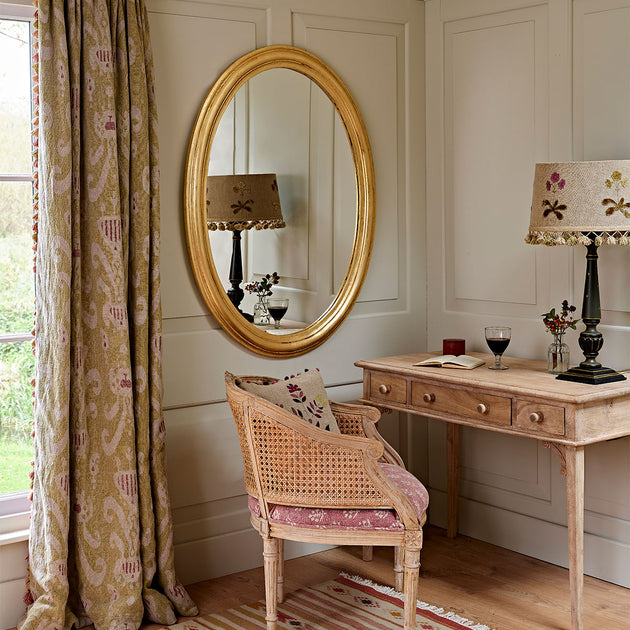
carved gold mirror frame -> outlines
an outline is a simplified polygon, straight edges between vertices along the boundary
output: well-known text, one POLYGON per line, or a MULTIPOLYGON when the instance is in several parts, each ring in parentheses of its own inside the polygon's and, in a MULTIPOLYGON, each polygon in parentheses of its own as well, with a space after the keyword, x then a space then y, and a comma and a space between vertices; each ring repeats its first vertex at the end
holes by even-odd
POLYGON ((364 122, 348 89, 336 74, 317 57, 301 49, 288 46, 268 46, 244 55, 229 66, 218 78, 206 96, 198 113, 190 139, 185 171, 184 188, 185 229, 190 260, 196 282, 202 297, 215 319, 231 337, 247 348, 257 353, 273 357, 284 357, 302 354, 320 345, 337 329, 349 313, 357 298, 366 275, 373 243, 375 216, 374 170, 371 150, 364 122), (330 99, 337 111, 345 128, 354 164, 356 183, 356 211, 355 231, 350 261, 340 288, 329 307, 315 321, 299 331, 285 335, 270 335, 246 320, 232 304, 217 273, 212 255, 206 220, 206 181, 209 169, 211 147, 221 118, 236 93, 248 80, 266 70, 275 68, 287 68, 303 74, 318 85, 330 99))

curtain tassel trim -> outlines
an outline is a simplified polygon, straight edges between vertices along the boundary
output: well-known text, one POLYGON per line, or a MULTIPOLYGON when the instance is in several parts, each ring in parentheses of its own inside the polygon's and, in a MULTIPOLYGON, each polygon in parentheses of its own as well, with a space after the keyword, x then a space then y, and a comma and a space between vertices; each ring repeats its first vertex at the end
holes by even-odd
MULTIPOLYGON (((38 0, 33 1, 34 13, 32 40, 32 57, 31 61, 33 101, 33 112, 31 138, 31 148, 33 183, 33 204, 32 227, 33 272, 36 276, 36 257, 38 237, 39 199, 38 157, 39 143, 38 144, 39 128, 39 50, 38 27, 38 0)), ((23 602, 28 606, 33 605, 34 599, 31 590, 30 554, 25 557, 26 566, 25 591, 23 602)), ((33 492, 35 472, 35 461, 31 461, 31 470, 29 474, 30 489, 29 500, 33 501, 33 492)), ((32 338, 31 342, 33 354, 35 353, 36 313, 34 304, 34 325, 31 332, 32 338)), ((35 405, 35 378, 30 381, 32 389, 33 409, 35 405)), ((35 439, 35 426, 33 420, 33 427, 30 438, 35 439)))

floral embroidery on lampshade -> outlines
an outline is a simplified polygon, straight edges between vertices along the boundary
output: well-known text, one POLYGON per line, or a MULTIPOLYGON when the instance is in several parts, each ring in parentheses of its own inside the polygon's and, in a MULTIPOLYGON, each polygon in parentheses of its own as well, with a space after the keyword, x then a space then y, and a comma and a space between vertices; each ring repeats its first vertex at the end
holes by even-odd
POLYGON ((255 201, 252 199, 243 200, 242 197, 251 193, 251 188, 244 181, 240 181, 231 189, 242 199, 240 199, 230 205, 234 214, 236 214, 243 210, 248 212, 252 212, 252 205, 255 201))
MULTIPOLYGON (((623 196, 617 201, 611 198, 606 198, 602 200, 602 205, 607 206, 606 215, 609 216, 613 214, 617 211, 621 212, 626 218, 630 218, 630 211, 627 209, 630 208, 630 202, 625 202, 625 198, 623 196)), ((623 176, 621 172, 617 170, 612 172, 610 177, 605 180, 606 187, 611 189, 614 188, 617 195, 620 195, 621 189, 626 187, 628 183, 628 178, 623 176)))
MULTIPOLYGON (((566 204, 561 204, 558 199, 557 199, 552 202, 546 199, 541 203, 545 209, 542 216, 546 217, 553 212, 558 220, 562 220, 564 216, 562 211, 566 210, 567 208, 566 204)), ((566 180, 556 171, 554 171, 546 182, 546 187, 547 191, 558 194, 557 193, 565 188, 566 180)))
POLYGON ((604 161, 548 162, 538 163, 535 167, 529 228, 525 241, 530 244, 543 244, 548 246, 565 245, 630 245, 630 160, 608 160, 604 161))
POLYGON ((559 172, 554 172, 547 181, 546 186, 548 191, 557 192, 557 190, 561 190, 565 187, 566 183, 565 179, 561 179, 559 172))

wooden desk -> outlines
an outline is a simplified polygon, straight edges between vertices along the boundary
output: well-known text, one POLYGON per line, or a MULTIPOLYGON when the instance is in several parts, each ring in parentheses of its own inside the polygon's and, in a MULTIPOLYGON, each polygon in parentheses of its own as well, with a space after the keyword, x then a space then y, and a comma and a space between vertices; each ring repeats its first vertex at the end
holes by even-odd
POLYGON ((559 381, 547 372, 546 362, 507 357, 504 362, 511 369, 503 371, 488 370, 487 366, 494 360, 492 356, 470 353, 485 359, 487 365, 472 370, 416 367, 412 364, 437 353, 404 355, 356 362, 356 366, 363 368, 364 402, 385 409, 395 409, 448 422, 448 536, 455 536, 457 531, 458 472, 459 460, 459 425, 528 437, 543 441, 543 445, 552 449, 560 459, 562 474, 566 477, 567 497, 572 630, 582 630, 584 490, 584 445, 630 435, 630 380, 597 386, 559 381))

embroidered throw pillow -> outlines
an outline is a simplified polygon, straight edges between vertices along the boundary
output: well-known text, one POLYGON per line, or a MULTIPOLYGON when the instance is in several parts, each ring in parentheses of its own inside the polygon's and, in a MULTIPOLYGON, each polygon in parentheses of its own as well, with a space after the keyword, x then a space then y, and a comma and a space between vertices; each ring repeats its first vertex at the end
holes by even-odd
POLYGON ((243 379, 238 382, 239 387, 292 412, 292 413, 317 427, 336 433, 340 433, 336 420, 330 408, 323 381, 318 369, 285 377, 283 380, 269 379, 269 384, 261 384, 243 379))

